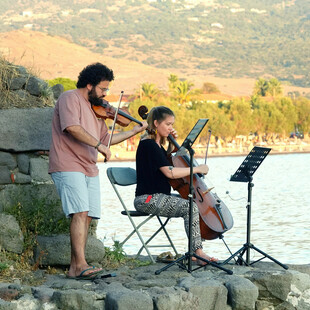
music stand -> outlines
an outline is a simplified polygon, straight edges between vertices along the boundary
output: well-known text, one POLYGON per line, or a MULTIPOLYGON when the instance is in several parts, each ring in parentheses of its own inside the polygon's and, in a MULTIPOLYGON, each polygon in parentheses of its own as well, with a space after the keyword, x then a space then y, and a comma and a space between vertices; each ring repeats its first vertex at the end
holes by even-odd
POLYGON ((233 272, 227 269, 212 261, 210 261, 195 254, 192 249, 192 227, 193 205, 193 163, 194 151, 191 147, 205 126, 209 119, 199 119, 194 126, 182 144, 179 150, 177 151, 176 156, 182 156, 188 151, 190 155, 190 182, 188 198, 189 200, 189 225, 188 248, 188 252, 184 255, 167 265, 160 269, 154 272, 156 275, 176 264, 181 268, 186 270, 190 273, 198 269, 205 267, 205 265, 197 267, 194 270, 192 267, 192 256, 207 263, 228 273, 228 274, 232 274, 233 272), (182 262, 188 260, 188 267, 182 262))
POLYGON ((253 175, 267 155, 270 153, 271 148, 259 147, 255 146, 248 155, 237 170, 234 175, 231 176, 230 181, 239 182, 248 182, 248 191, 247 214, 247 232, 246 243, 236 252, 229 257, 229 258, 222 262, 222 264, 225 264, 238 255, 237 261, 235 260, 236 264, 242 265, 243 263, 248 266, 252 265, 261 260, 267 257, 268 258, 279 265, 285 269, 288 269, 288 267, 256 247, 250 242, 251 218, 252 189, 254 187, 253 180, 253 175), (263 257, 251 263, 250 262, 250 248, 258 252, 263 255, 263 257), (246 254, 246 260, 242 259, 245 252, 246 254))

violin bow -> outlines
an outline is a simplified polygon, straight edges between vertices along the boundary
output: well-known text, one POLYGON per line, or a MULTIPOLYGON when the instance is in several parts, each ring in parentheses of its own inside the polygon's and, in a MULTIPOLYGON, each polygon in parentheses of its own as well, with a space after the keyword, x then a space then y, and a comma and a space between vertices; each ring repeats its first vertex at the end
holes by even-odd
POLYGON ((207 145, 205 159, 205 163, 203 164, 206 164, 207 160, 208 151, 209 145, 211 134, 211 130, 210 129, 208 130, 209 134, 207 145))
MULTIPOLYGON (((207 157, 209 145, 211 135, 211 131, 210 129, 208 130, 209 134, 207 145, 205 159, 205 165, 207 161, 207 157)), ((214 189, 214 186, 207 189, 207 190, 203 192, 204 195, 208 193, 213 189, 214 189)), ((205 178, 205 175, 203 175, 203 178, 205 178)))
MULTIPOLYGON (((119 111, 120 106, 124 91, 123 92, 122 90, 120 95, 118 104, 115 114, 112 127, 111 132, 108 143, 107 147, 110 148, 111 142, 115 127, 116 121, 119 111)), ((105 161, 106 163, 106 158, 105 161)))

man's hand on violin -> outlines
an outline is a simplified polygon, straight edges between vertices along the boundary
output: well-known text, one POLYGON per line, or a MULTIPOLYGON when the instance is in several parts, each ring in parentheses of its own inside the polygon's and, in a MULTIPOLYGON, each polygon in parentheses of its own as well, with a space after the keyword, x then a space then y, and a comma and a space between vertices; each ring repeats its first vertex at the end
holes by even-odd
POLYGON ((108 161, 111 157, 111 153, 110 148, 109 148, 106 146, 102 144, 100 144, 98 148, 98 151, 105 156, 105 161, 108 161))
POLYGON ((137 133, 145 131, 148 126, 148 123, 145 121, 143 121, 142 123, 142 127, 141 125, 135 125, 133 128, 133 130, 135 131, 136 135, 137 133))

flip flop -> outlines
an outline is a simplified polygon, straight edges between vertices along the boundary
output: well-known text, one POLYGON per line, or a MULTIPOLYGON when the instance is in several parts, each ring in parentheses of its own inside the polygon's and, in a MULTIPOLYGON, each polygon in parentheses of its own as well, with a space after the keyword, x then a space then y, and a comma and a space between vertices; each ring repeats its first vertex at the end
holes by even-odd
POLYGON ((94 266, 91 266, 93 267, 87 268, 81 272, 78 276, 68 276, 67 274, 67 278, 77 280, 90 280, 94 279, 99 275, 105 272, 104 271, 104 270, 95 271, 85 275, 84 273, 90 270, 94 269, 94 266))

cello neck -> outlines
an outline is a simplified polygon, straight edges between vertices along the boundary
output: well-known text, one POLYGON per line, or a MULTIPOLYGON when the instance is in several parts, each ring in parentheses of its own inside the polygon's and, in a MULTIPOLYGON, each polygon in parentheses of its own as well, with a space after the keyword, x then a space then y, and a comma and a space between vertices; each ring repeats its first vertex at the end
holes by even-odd
POLYGON ((179 150, 180 148, 179 144, 177 142, 174 137, 170 134, 169 134, 168 138, 169 140, 175 147, 176 148, 179 150))

